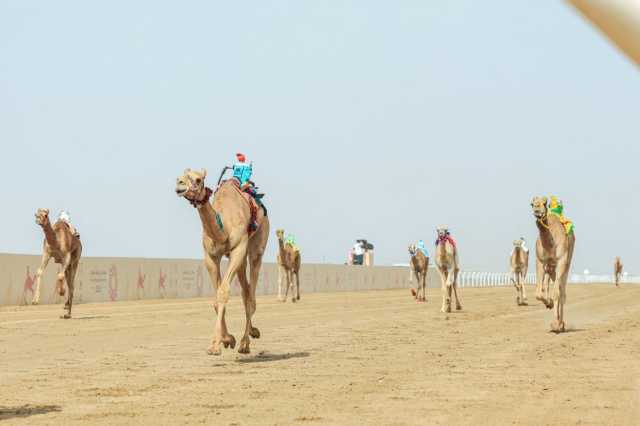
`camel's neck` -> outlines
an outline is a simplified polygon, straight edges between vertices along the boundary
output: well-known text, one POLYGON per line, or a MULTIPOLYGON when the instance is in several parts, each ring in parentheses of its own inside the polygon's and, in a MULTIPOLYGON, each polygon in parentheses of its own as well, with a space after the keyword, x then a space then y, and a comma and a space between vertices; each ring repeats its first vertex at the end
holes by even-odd
POLYGON ((555 246, 554 239, 551 232, 551 226, 549 222, 549 217, 545 215, 544 219, 536 219, 536 226, 538 227, 540 240, 542 245, 545 249, 550 249, 555 246))
POLYGON ((49 220, 48 219, 40 226, 42 226, 45 236, 46 241, 52 251, 59 251, 59 243, 56 235, 53 229, 49 220))
POLYGON ((221 226, 222 222, 220 217, 209 202, 206 202, 197 208, 201 220, 204 233, 214 241, 219 244, 224 244, 227 240, 228 236, 221 226))
POLYGON ((279 250, 279 252, 281 256, 285 254, 285 251, 284 242, 282 238, 278 238, 279 250))

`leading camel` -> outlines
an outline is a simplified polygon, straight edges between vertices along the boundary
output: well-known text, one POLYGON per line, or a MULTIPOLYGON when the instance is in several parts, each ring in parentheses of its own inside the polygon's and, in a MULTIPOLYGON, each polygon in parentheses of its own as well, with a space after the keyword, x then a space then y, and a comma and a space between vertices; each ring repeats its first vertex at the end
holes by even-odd
POLYGON ((443 297, 441 312, 451 312, 451 301, 452 295, 455 297, 456 309, 461 311, 462 307, 457 294, 457 279, 460 268, 459 267, 458 253, 456 245, 454 241, 450 236, 447 228, 441 227, 437 229, 438 238, 436 244, 435 263, 441 278, 441 282, 443 297))
POLYGON ((217 315, 215 333, 207 352, 212 355, 221 355, 221 346, 234 348, 236 343, 235 337, 228 332, 225 317, 230 291, 231 283, 236 275, 242 288, 242 296, 246 317, 245 332, 240 342, 238 353, 250 353, 250 338, 260 338, 260 331, 252 325, 252 317, 256 310, 256 288, 269 233, 269 221, 264 209, 257 208, 250 196, 240 190, 238 183, 235 179, 226 180, 217 189, 213 202, 208 202, 214 191, 205 186, 206 171, 194 171, 187 169, 182 176, 177 179, 176 190, 177 195, 185 198, 196 208, 202 224, 203 232, 204 261, 216 291, 216 301, 214 305, 217 315), (229 257, 228 269, 221 280, 220 274, 220 262, 223 256, 229 257), (255 212, 258 226, 255 231, 251 231, 252 212, 255 212), (250 267, 250 277, 248 282, 246 274, 247 262, 250 267))
POLYGON ((61 220, 56 221, 52 227, 49 218, 49 210, 40 208, 35 214, 36 223, 42 227, 45 237, 43 245, 43 254, 41 264, 36 273, 36 286, 35 293, 32 300, 32 304, 37 305, 40 300, 40 294, 41 278, 51 258, 57 263, 61 265, 61 271, 57 274, 56 288, 59 295, 64 297, 65 291, 65 284, 68 289, 68 294, 65 306, 66 313, 61 318, 67 319, 71 318, 71 314, 74 292, 74 282, 82 252, 82 245, 79 238, 75 236, 66 222, 61 220))
POLYGON ((524 249, 522 240, 515 240, 513 243, 514 247, 511 256, 510 261, 512 277, 511 279, 516 289, 517 295, 516 301, 518 306, 527 305, 527 300, 524 282, 526 278, 528 267, 529 253, 524 249))
POLYGON ((575 235, 573 231, 568 232, 559 215, 550 212, 547 197, 534 197, 531 204, 539 234, 536 244, 536 299, 541 301, 549 309, 553 309, 555 300, 555 318, 551 326, 553 332, 565 332, 564 307, 566 300, 566 286, 570 269, 575 242, 575 235), (549 289, 551 283, 555 284, 552 300, 549 289))
POLYGON ((614 278, 616 287, 620 287, 619 286, 623 271, 623 265, 621 261, 620 257, 616 257, 614 264, 614 278))

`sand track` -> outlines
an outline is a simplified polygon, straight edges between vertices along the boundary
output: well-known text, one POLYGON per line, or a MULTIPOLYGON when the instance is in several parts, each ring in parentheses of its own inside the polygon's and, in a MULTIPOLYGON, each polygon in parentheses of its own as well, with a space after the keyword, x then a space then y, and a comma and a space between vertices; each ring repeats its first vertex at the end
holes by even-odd
MULTIPOLYGON (((463 313, 439 314, 439 292, 429 288, 427 304, 414 303, 407 290, 303 295, 300 305, 280 304, 271 297, 259 298, 255 324, 264 336, 252 342, 252 355, 243 356, 226 349, 220 358, 205 355, 213 327, 214 315, 210 300, 198 299, 76 305, 74 320, 60 320, 61 306, 0 308, 0 422, 4 424, 182 424, 186 423, 245 424, 540 424, 637 424, 640 417, 640 286, 574 285, 568 289, 567 319, 570 332, 558 336, 548 332, 552 312, 530 299, 531 306, 517 308, 513 288, 463 289, 463 313)), ((230 330, 239 340, 244 316, 239 298, 234 298, 229 313, 230 330)))

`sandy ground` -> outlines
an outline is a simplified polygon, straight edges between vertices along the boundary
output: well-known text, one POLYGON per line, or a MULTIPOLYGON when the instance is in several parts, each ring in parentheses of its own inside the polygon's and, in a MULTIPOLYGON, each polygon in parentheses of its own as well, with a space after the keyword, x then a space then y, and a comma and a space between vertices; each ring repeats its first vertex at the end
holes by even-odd
MULTIPOLYGON (((570 332, 558 335, 548 332, 551 313, 532 301, 529 307, 516 307, 513 288, 463 289, 463 313, 439 314, 439 291, 430 288, 426 305, 413 302, 408 290, 304 295, 300 305, 279 304, 272 297, 259 299, 255 325, 262 330, 262 339, 252 341, 252 355, 242 355, 227 349, 220 358, 205 355, 215 318, 209 300, 200 299, 77 305, 72 321, 57 320, 61 306, 0 308, 0 424, 8 424, 266 424, 561 424, 640 424, 640 286, 583 285, 570 287, 567 311, 570 332)), ((231 332, 239 339, 243 317, 240 299, 234 299, 229 314, 231 332)))

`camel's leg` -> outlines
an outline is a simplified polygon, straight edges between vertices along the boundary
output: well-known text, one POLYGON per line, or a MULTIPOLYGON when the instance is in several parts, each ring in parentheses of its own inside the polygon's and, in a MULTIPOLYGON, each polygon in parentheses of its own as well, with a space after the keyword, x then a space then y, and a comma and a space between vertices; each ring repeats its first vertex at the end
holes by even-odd
POLYGON ((238 353, 250 353, 250 337, 252 325, 251 322, 252 311, 251 288, 246 276, 246 266, 247 264, 246 259, 242 266, 237 270, 237 276, 242 288, 242 299, 245 310, 246 321, 245 326, 245 331, 240 343, 238 353))
POLYGON ((549 281, 550 277, 548 273, 544 264, 538 259, 536 261, 536 299, 543 302, 543 303, 548 309, 553 307, 553 302, 548 299, 545 289, 548 289, 549 281))
POLYGON ((286 272, 283 266, 279 264, 278 267, 278 300, 283 302, 286 301, 286 294, 284 298, 282 296, 283 279, 287 279, 285 277, 286 272))
MULTIPOLYGON (((207 269, 214 288, 217 296, 218 290, 221 286, 220 267, 220 258, 211 258, 205 251, 205 265, 207 269)), ((218 307, 218 299, 214 304, 214 308, 217 315, 216 325, 216 329, 210 345, 207 351, 210 354, 214 354, 218 355, 221 353, 220 344, 221 340, 217 342, 218 326, 218 320, 220 315, 220 311, 218 307)), ((221 328, 221 334, 228 337, 228 332, 226 328, 226 323, 223 322, 221 328)), ((235 342, 231 341, 229 346, 233 347, 235 346, 235 342)))
MULTIPOLYGON (((262 264, 264 252, 264 247, 260 247, 260 241, 256 241, 257 247, 258 248, 250 250, 249 254, 250 272, 250 298, 251 302, 250 307, 250 320, 251 318, 250 336, 256 339, 260 338, 261 334, 258 328, 254 327, 252 322, 252 318, 255 313, 257 308, 256 297, 256 291, 259 278, 259 274, 262 264)), ((268 236, 268 229, 264 234, 268 236)))
POLYGON ((299 269, 295 271, 296 290, 297 294, 296 295, 296 299, 299 300, 300 300, 300 284, 299 273, 299 269))
POLYGON ((511 274, 512 274, 511 279, 512 284, 513 282, 514 287, 516 290, 516 301, 517 305, 520 305, 520 292, 518 282, 518 272, 512 269, 511 274))
POLYGON ((452 287, 455 299, 456 305, 456 310, 462 310, 462 306, 459 300, 457 292, 458 290, 458 280, 459 268, 456 267, 454 271, 452 287))
POLYGON ((64 258, 62 266, 57 276, 56 286, 57 292, 60 296, 64 296, 65 294, 66 277, 71 261, 71 253, 67 253, 64 258))
POLYGON ((450 302, 450 298, 447 298, 448 290, 447 292, 448 273, 447 268, 440 266, 437 267, 441 280, 441 284, 442 296, 443 298, 442 303, 441 312, 451 312, 450 302))
POLYGON ((216 324, 216 335, 212 347, 208 352, 213 355, 217 355, 221 354, 220 344, 227 346, 235 347, 235 339, 232 335, 228 333, 225 320, 226 309, 229 299, 231 284, 236 275, 239 268, 246 262, 247 246, 247 241, 245 240, 230 252, 229 259, 228 268, 222 281, 217 290, 217 302, 218 312, 216 324))
POLYGON ((67 284, 68 291, 68 295, 67 300, 65 304, 65 309, 68 311, 61 318, 67 319, 71 318, 71 313, 73 301, 74 293, 75 285, 74 287, 74 282, 77 270, 78 264, 76 261, 74 264, 69 266, 65 275, 67 284))
POLYGON ((422 297, 422 301, 426 302, 427 300, 426 294, 427 286, 427 270, 426 270, 422 272, 422 297))
POLYGON ((288 271, 288 282, 290 287, 292 300, 291 298, 292 303, 294 303, 297 301, 296 296, 294 274, 293 268, 288 271))
POLYGON ((556 283, 557 279, 557 275, 555 267, 549 270, 545 276, 545 280, 543 282, 543 290, 545 295, 545 299, 548 301, 547 308, 551 310, 554 306, 554 300, 551 293, 552 286, 556 283))
POLYGON ((36 286, 34 294, 32 300, 32 305, 38 305, 40 300, 40 294, 41 278, 46 268, 51 257, 49 253, 45 250, 43 254, 40 267, 36 270, 36 286))
POLYGON ((281 301, 286 302, 288 296, 290 284, 289 275, 289 270, 288 268, 283 266, 284 289, 284 291, 283 300, 281 301))
POLYGON ((556 332, 565 332, 565 325, 563 308, 566 301, 566 285, 568 277, 568 267, 566 257, 565 255, 559 261, 556 272, 556 278, 554 288, 555 314, 555 320, 552 326, 552 330, 556 332))
POLYGON ((520 300, 522 305, 528 305, 527 300, 525 282, 526 276, 523 272, 519 272, 519 284, 521 295, 521 296, 520 300))

